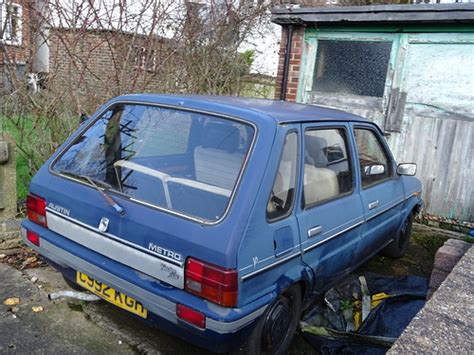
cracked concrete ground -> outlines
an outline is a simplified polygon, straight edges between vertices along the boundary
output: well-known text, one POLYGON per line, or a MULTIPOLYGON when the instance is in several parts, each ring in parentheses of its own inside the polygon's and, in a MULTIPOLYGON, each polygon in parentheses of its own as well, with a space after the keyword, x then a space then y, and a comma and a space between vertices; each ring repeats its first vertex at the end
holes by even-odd
MULTIPOLYGON (((28 273, 23 273, 7 265, 0 264, 0 278, 2 285, 0 292, 0 353, 32 353, 36 354, 51 353, 87 353, 85 352, 124 354, 132 353, 133 349, 124 343, 120 344, 120 336, 108 334, 105 330, 91 322, 85 312, 72 312, 67 302, 49 302, 45 291, 39 287, 41 283, 36 284, 30 281, 28 273), (11 297, 20 297, 20 302, 12 312, 13 307, 4 305, 2 301, 11 297), (36 313, 32 311, 32 306, 42 306, 44 311, 36 313)), ((41 275, 42 282, 47 280, 47 275, 41 275)))
MULTIPOLYGON (((0 264, 0 344, 0 353, 23 354, 49 354, 53 353, 96 354, 110 353, 117 354, 190 354, 197 355, 209 353, 182 340, 150 326, 105 301, 87 302, 70 299, 48 300, 47 294, 59 290, 70 290, 60 274, 50 267, 42 267, 20 271, 5 264, 0 264), (2 301, 11 297, 20 297, 20 303, 12 313, 12 307, 4 305, 2 301), (36 313, 32 311, 32 306, 42 306, 44 311, 36 313), (37 278, 36 282, 30 281, 37 278)), ((290 349, 289 354, 309 354, 315 351, 297 334, 290 349)))
POLYGON ((2 286, 0 290, 0 353, 30 354, 73 353, 81 354, 86 353, 103 354, 101 353, 127 354, 146 353, 150 354, 159 353, 203 354, 204 352, 179 339, 146 325, 104 301, 86 303, 70 299, 48 301, 47 294, 54 291, 70 289, 59 274, 54 269, 47 267, 26 270, 22 272, 4 264, 0 264, 0 279, 2 286), (2 301, 11 297, 20 297, 20 303, 12 313, 12 307, 4 305, 2 301), (32 306, 42 306, 44 311, 36 313, 32 311, 32 306), (39 279, 34 283, 30 280, 34 277, 39 279))

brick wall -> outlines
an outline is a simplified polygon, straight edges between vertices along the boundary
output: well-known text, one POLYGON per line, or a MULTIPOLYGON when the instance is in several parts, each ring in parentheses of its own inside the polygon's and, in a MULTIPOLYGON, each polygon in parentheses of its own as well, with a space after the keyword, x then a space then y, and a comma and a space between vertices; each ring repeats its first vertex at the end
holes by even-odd
POLYGON ((107 99, 128 92, 147 92, 158 91, 163 85, 162 80, 164 76, 160 74, 163 62, 169 59, 170 47, 166 40, 158 38, 153 39, 105 30, 82 30, 56 29, 51 30, 50 37, 50 76, 48 82, 48 88, 52 91, 74 93, 81 98, 82 106, 93 107, 107 99), (138 58, 136 53, 146 47, 144 52, 138 58))
MULTIPOLYGON (((22 6, 22 41, 21 45, 10 45, 2 43, 0 45, 0 90, 5 88, 6 81, 10 79, 11 73, 16 73, 17 65, 23 65, 27 64, 30 55, 31 45, 31 13, 29 5, 31 1, 25 0, 16 0, 15 3, 22 6)), ((24 78, 16 78, 20 80, 24 78)))
MULTIPOLYGON (((289 67, 286 97, 286 101, 296 101, 301 62, 302 52, 304 37, 304 27, 297 27, 293 29, 292 44, 290 52, 291 53, 289 67)), ((287 29, 285 25, 282 29, 281 39, 279 53, 279 61, 275 89, 275 99, 279 99, 282 88, 282 84, 286 51, 287 29)))

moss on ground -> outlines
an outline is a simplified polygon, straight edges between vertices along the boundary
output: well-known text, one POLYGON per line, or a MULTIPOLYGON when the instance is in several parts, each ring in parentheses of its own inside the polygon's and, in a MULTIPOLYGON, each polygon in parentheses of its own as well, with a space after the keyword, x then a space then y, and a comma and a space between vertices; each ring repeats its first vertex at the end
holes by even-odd
POLYGON ((378 274, 389 276, 396 276, 413 275, 429 277, 433 267, 434 259, 436 252, 444 243, 448 238, 431 230, 418 229, 415 224, 413 229, 409 247, 405 255, 401 258, 395 259, 378 255, 374 257, 357 270, 357 273, 361 273, 372 272, 378 274))

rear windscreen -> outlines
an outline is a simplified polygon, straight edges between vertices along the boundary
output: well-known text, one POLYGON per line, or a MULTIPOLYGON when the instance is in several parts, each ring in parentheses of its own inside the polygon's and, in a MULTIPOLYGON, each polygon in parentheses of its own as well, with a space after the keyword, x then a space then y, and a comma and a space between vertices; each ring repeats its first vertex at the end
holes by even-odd
POLYGON ((218 221, 224 214, 240 174, 254 134, 253 127, 240 121, 199 113, 152 106, 128 104, 119 104, 110 108, 64 151, 53 164, 52 169, 57 173, 72 176, 88 177, 133 199, 162 208, 209 222, 218 221))

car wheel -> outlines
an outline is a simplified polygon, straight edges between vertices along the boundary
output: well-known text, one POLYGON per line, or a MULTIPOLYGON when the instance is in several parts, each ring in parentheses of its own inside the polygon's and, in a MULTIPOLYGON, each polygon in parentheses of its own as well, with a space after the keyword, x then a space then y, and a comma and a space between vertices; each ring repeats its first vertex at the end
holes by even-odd
POLYGON ((85 291, 85 289, 83 288, 75 282, 71 280, 63 275, 63 278, 65 282, 66 282, 69 287, 77 291, 85 291))
POLYGON ((382 255, 391 257, 395 258, 399 258, 403 256, 408 248, 412 230, 413 218, 413 214, 410 214, 406 219, 403 224, 401 229, 396 238, 387 246, 381 251, 382 255))
POLYGON ((289 348, 297 327, 301 314, 302 305, 301 292, 299 285, 293 285, 276 299, 267 309, 246 342, 237 350, 231 353, 238 354, 285 354, 289 348))

